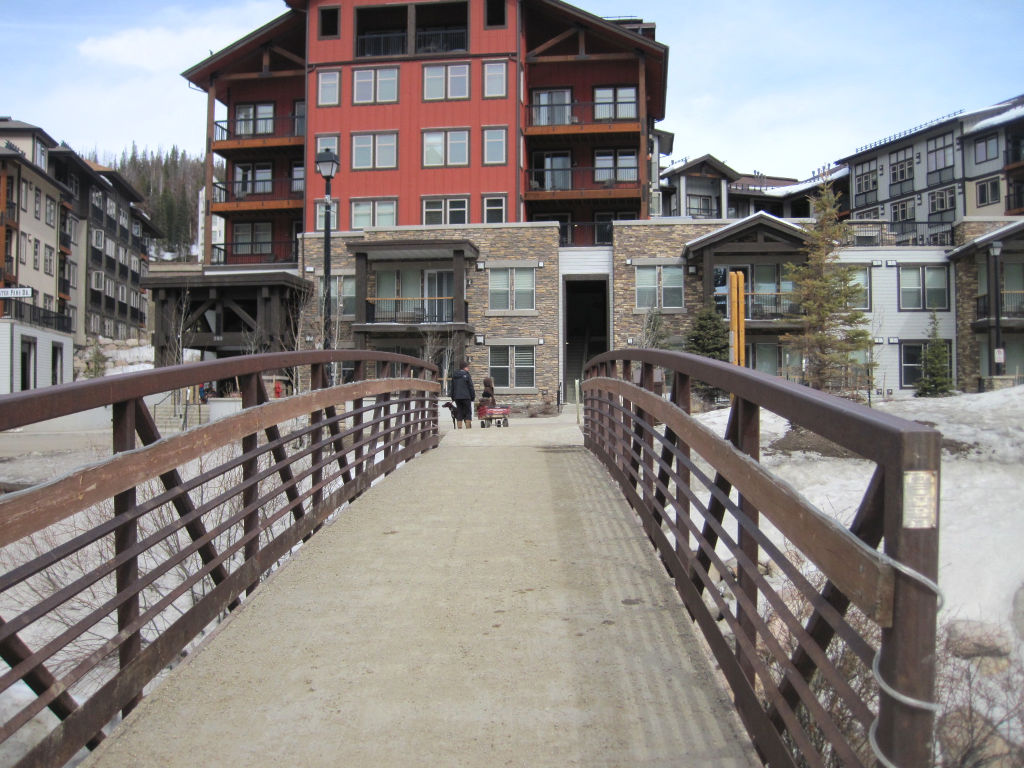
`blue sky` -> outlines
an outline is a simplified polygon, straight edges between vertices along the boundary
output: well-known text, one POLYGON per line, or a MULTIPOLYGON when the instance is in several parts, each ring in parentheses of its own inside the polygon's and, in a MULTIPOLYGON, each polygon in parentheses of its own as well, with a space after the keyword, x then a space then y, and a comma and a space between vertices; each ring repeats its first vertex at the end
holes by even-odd
MULTIPOLYGON (((668 113, 660 127, 676 134, 674 159, 712 154, 738 171, 805 178, 819 168, 878 139, 962 109, 976 109, 1024 93, 1024 47, 1013 40, 1012 30, 1024 30, 1024 2, 1013 0, 862 2, 819 0, 701 3, 690 0, 647 0, 627 5, 620 0, 578 0, 578 7, 600 16, 619 16, 632 6, 647 20, 656 23, 658 39, 670 46, 668 113)), ((180 72, 286 11, 284 0, 134 0, 43 0, 0 0, 5 56, 0 113, 37 125, 82 153, 96 149, 102 160, 132 143, 153 149, 175 145, 197 155, 204 149, 206 99, 182 78, 180 72)))

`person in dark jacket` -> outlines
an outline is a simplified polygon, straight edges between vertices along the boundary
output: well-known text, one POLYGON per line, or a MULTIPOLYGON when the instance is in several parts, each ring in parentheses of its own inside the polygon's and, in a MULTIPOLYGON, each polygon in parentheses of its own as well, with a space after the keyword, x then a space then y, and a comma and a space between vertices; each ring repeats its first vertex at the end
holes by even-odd
POLYGON ((456 408, 455 415, 457 428, 472 428, 472 403, 475 399, 475 391, 469 370, 470 364, 467 359, 462 365, 459 371, 454 373, 451 380, 449 390, 449 397, 455 402, 456 408))

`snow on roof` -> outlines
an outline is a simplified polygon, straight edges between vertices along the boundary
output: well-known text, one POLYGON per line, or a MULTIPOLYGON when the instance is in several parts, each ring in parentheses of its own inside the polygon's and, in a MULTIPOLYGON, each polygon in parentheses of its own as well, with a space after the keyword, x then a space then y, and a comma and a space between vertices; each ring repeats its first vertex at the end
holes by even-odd
POLYGON ((828 181, 832 180, 841 179, 849 174, 849 166, 843 166, 843 167, 830 173, 827 177, 823 176, 816 176, 804 181, 791 185, 767 188, 761 191, 765 196, 774 197, 785 197, 812 189, 828 181))
POLYGON ((758 211, 721 228, 708 233, 689 241, 685 245, 685 249, 691 249, 699 246, 704 242, 721 237, 731 231, 743 228, 758 219, 767 220, 791 229, 803 236, 807 231, 802 227, 784 219, 775 216, 764 211, 758 211))
POLYGON ((1024 119, 1024 104, 1018 105, 999 114, 980 121, 969 129, 965 131, 965 135, 994 128, 1014 121, 1024 119))

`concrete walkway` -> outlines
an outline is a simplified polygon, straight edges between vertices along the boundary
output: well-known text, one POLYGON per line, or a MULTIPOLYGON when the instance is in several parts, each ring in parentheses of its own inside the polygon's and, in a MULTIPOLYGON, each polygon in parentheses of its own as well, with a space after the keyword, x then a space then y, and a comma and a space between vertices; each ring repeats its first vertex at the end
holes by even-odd
POLYGON ((758 762, 665 573, 609 475, 584 448, 573 411, 556 418, 513 419, 509 428, 451 430, 447 421, 442 446, 398 469, 315 537, 196 652, 158 687, 84 765, 103 768, 149 766, 530 766, 755 766, 758 762))

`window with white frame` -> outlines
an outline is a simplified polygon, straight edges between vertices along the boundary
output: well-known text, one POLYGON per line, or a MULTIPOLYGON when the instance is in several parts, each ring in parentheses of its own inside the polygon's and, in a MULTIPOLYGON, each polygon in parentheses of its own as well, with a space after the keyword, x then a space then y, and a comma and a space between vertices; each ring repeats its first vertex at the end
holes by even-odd
POLYGON ((67 264, 69 284, 72 289, 77 289, 79 284, 78 281, 78 273, 77 262, 72 261, 68 261, 67 264))
POLYGON ((948 187, 942 189, 933 191, 928 194, 929 213, 932 214, 950 211, 954 208, 955 200, 955 187, 948 187))
POLYGON ((998 159, 998 138, 997 133, 974 140, 975 163, 981 163, 993 160, 998 159))
MULTIPOLYGON (((900 341, 900 387, 905 389, 915 388, 923 376, 924 360, 928 345, 934 342, 912 340, 914 341, 900 341)), ((951 366, 947 372, 951 376, 952 349, 950 341, 941 339, 937 342, 943 344, 947 347, 947 363, 951 366)))
POLYGON ((352 169, 357 170, 395 168, 397 164, 397 133, 375 133, 371 134, 352 134, 352 169))
POLYGON ((949 310, 948 268, 943 265, 924 265, 922 266, 905 266, 900 268, 898 277, 899 285, 899 311, 918 311, 949 310))
POLYGON ((106 296, 113 298, 115 295, 115 284, 112 278, 104 277, 104 292, 106 296))
POLYGON ((119 302, 127 304, 128 300, 128 289, 126 285, 122 284, 117 284, 117 298, 119 302))
POLYGON ((535 347, 526 345, 516 345, 512 346, 489 346, 489 373, 496 388, 532 388, 536 387, 535 370, 535 347))
POLYGON ((318 106, 336 106, 340 104, 340 72, 335 70, 327 70, 318 72, 317 85, 317 102, 318 106))
POLYGON ((240 222, 235 224, 233 228, 233 236, 232 251, 234 255, 248 255, 259 254, 263 255, 272 253, 272 222, 266 221, 262 222, 240 222))
POLYGON ((451 198, 428 198, 423 200, 423 224, 428 225, 455 224, 463 224, 468 223, 468 215, 469 203, 468 198, 459 197, 451 198))
POLYGON ((97 291, 102 291, 104 286, 104 277, 103 272, 95 271, 90 274, 90 289, 97 291))
POLYGON ((290 188, 292 192, 300 193, 304 191, 305 187, 304 170, 304 164, 301 162, 293 162, 291 166, 290 188))
POLYGON ((460 100, 469 98, 469 64, 446 64, 444 65, 424 65, 423 70, 423 97, 424 101, 441 100, 460 100))
MULTIPOLYGON (((315 230, 322 232, 325 228, 325 217, 326 205, 324 200, 321 198, 315 200, 315 230)), ((330 230, 334 231, 339 229, 339 211, 340 201, 336 198, 332 198, 330 210, 330 230)))
POLYGON ((495 62, 484 62, 483 67, 483 98, 504 98, 507 94, 507 85, 506 62, 502 61, 495 62))
POLYGON ((531 267, 518 268, 489 268, 489 309, 497 311, 520 310, 535 310, 535 268, 531 267))
POLYGON ((630 182, 636 182, 638 178, 637 171, 637 150, 624 150, 596 150, 594 156, 595 160, 594 180, 599 183, 630 182))
MULTIPOLYGON (((27 211, 29 195, 29 185, 27 179, 22 179, 21 184, 21 193, 20 198, 21 210, 27 211)), ((102 207, 102 193, 98 193, 100 200, 100 207, 102 207)))
POLYGON ((1000 182, 998 177, 994 177, 976 183, 976 200, 979 207, 1000 202, 1000 182))
POLYGON ((503 195, 483 196, 483 208, 482 219, 484 223, 504 223, 506 220, 506 197, 503 195))
POLYGON ((45 201, 45 223, 51 227, 56 227, 56 200, 48 195, 45 201))
POLYGON ((106 200, 106 215, 112 219, 116 219, 117 213, 117 204, 116 200, 112 197, 108 197, 106 200))
POLYGON ((33 244, 33 269, 38 270, 40 267, 40 251, 41 241, 36 238, 33 244))
POLYGON ((27 232, 21 232, 20 245, 18 256, 20 264, 26 264, 27 262, 29 247, 29 242, 27 232))
POLYGON ((353 71, 353 104, 396 103, 398 99, 398 69, 394 67, 359 69, 353 71))
POLYGON ((339 136, 335 134, 317 136, 316 141, 316 155, 326 151, 330 151, 339 157, 339 136))
POLYGON ((916 220, 915 200, 912 198, 905 199, 893 202, 890 206, 890 219, 894 226, 893 229, 897 234, 901 234, 914 231, 916 220))
POLYGON ((853 289, 853 295, 849 304, 849 308, 865 311, 870 311, 871 307, 871 274, 870 267, 866 265, 854 265, 850 267, 850 282, 853 289))
POLYGON ((397 201, 393 199, 381 199, 377 200, 352 200, 351 205, 351 229, 362 229, 370 227, 380 227, 395 226, 397 222, 397 201))
POLYGON ((55 249, 49 245, 44 246, 44 260, 43 264, 44 268, 44 273, 48 275, 53 275, 55 268, 55 249))
POLYGON ((468 165, 469 157, 469 131, 464 129, 423 131, 423 166, 428 167, 459 166, 468 165))
POLYGON ((43 307, 44 309, 52 312, 54 305, 54 297, 48 294, 44 294, 43 301, 43 307))
POLYGON ((877 173, 877 160, 872 159, 864 162, 855 164, 854 170, 855 182, 855 207, 873 203, 877 201, 877 188, 878 184, 877 173))
POLYGON ((33 211, 35 219, 41 219, 42 211, 42 195, 41 190, 37 188, 34 192, 34 196, 33 211))
POLYGON ((929 185, 952 180, 954 161, 954 144, 953 133, 951 132, 938 137, 928 139, 926 143, 927 167, 928 176, 926 181, 929 185))
POLYGON ((106 237, 104 245, 104 252, 107 258, 114 260, 116 259, 116 241, 110 237, 106 237))
POLYGON ((637 90, 635 86, 623 86, 619 87, 599 87, 594 89, 594 120, 636 119, 638 115, 637 108, 637 90))
POLYGON ((889 153, 889 196, 897 196, 907 194, 913 191, 914 167, 914 147, 908 147, 889 153))
POLYGON ((349 275, 340 277, 341 291, 341 296, 339 310, 339 314, 353 316, 356 314, 356 283, 355 276, 349 275))
POLYGON ((683 270, 682 265, 644 265, 635 267, 636 293, 636 308, 641 309, 647 309, 659 307, 666 308, 681 308, 683 304, 683 270))
POLYGON ((486 165, 496 165, 505 164, 507 160, 506 145, 506 141, 507 129, 503 127, 498 128, 483 128, 483 163, 486 165))

